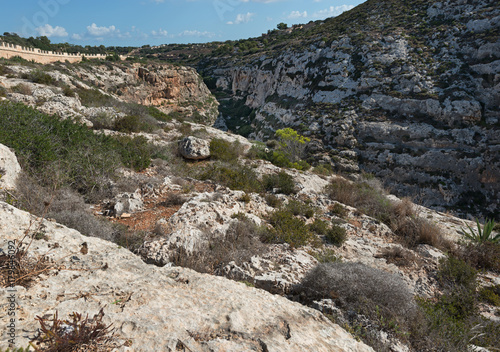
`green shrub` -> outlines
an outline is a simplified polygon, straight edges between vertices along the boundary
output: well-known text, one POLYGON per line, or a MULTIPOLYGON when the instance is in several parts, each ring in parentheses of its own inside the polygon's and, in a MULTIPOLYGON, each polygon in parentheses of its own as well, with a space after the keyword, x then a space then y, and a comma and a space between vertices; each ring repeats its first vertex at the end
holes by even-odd
POLYGON ((121 132, 128 133, 135 133, 140 131, 141 129, 141 125, 140 120, 138 116, 126 116, 116 120, 114 124, 114 130, 121 132))
POLYGON ((262 186, 258 179, 257 175, 252 168, 238 164, 225 164, 218 162, 212 164, 207 166, 197 173, 196 177, 202 180, 212 180, 234 190, 241 190, 250 193, 254 192, 257 193, 262 190, 262 186))
POLYGON ((270 214, 269 219, 269 223, 273 226, 273 230, 267 234, 265 240, 272 243, 287 243, 294 247, 299 247, 307 244, 312 239, 312 235, 308 227, 303 220, 296 217, 288 210, 279 209, 270 214))
POLYGON ((341 262, 342 258, 336 254, 334 250, 326 248, 320 252, 309 253, 320 263, 328 263, 341 262))
POLYGON ((97 89, 83 89, 81 88, 76 91, 82 104, 87 107, 96 107, 109 106, 113 106, 118 102, 113 97, 102 93, 97 89))
POLYGON ((469 231, 468 232, 462 229, 462 234, 472 241, 479 243, 487 242, 500 243, 500 234, 492 233, 495 226, 494 220, 490 220, 486 222, 482 230, 478 219, 476 219, 477 226, 477 230, 473 230, 468 224, 467 226, 469 231))
POLYGON ((47 85, 51 85, 54 83, 54 79, 49 75, 42 71, 37 69, 30 72, 28 79, 32 81, 32 82, 47 85))
POLYGON ((339 203, 335 203, 331 208, 331 212, 335 215, 341 218, 345 218, 347 216, 348 212, 346 208, 341 204, 339 203))
POLYGON ((239 143, 231 143, 227 141, 222 139, 215 138, 210 141, 210 150, 211 158, 227 162, 236 162, 239 156, 241 151, 241 147, 239 143))
POLYGON ((147 108, 149 115, 159 121, 165 122, 169 122, 172 121, 172 118, 158 109, 158 108, 151 106, 147 107, 147 108))
POLYGON ((75 91, 67 85, 63 85, 62 90, 63 90, 63 94, 68 97, 75 97, 76 95, 75 91))
POLYGON ((265 190, 269 191, 273 191, 275 190, 279 193, 287 194, 287 195, 291 194, 296 193, 296 187, 292 177, 285 172, 281 170, 278 174, 264 175, 263 179, 263 183, 265 190))
POLYGON ((307 218, 312 218, 317 210, 313 207, 301 201, 291 199, 287 204, 286 203, 285 209, 291 212, 293 215, 298 216, 296 215, 304 216, 307 218))
POLYGON ((495 306, 500 307, 500 285, 495 285, 497 286, 484 287, 480 290, 479 295, 482 300, 487 303, 495 306))
POLYGON ((314 222, 309 225, 310 230, 321 236, 325 236, 328 232, 329 228, 329 223, 326 221, 319 219, 315 219, 314 222))
POLYGON ((145 137, 141 136, 132 138, 126 137, 118 137, 113 140, 113 144, 115 144, 120 154, 122 163, 127 167, 131 168, 137 171, 143 170, 150 166, 152 154, 152 150, 145 137))
POLYGON ((122 165, 140 170, 148 166, 150 162, 148 145, 144 138, 115 138, 101 134, 96 134, 83 125, 76 124, 69 120, 61 120, 54 116, 49 116, 21 104, 13 104, 9 102, 0 102, 0 143, 7 145, 15 150, 24 170, 43 185, 67 185, 85 195, 96 194, 109 187, 109 181, 114 177, 116 169, 122 165))
POLYGON ((332 227, 328 229, 328 231, 325 236, 328 242, 336 246, 336 247, 340 247, 344 243, 347 238, 346 230, 344 228, 337 225, 333 225, 332 227))
POLYGON ((274 208, 276 208, 280 207, 282 203, 281 202, 279 199, 279 198, 272 194, 266 194, 265 196, 265 200, 268 205, 274 208))

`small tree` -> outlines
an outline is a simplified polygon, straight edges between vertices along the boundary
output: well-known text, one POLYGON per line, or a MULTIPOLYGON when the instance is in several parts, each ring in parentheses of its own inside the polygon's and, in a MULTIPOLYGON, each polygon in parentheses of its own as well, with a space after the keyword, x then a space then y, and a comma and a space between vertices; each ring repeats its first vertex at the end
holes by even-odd
POLYGON ((284 30, 288 28, 288 25, 285 23, 282 22, 277 25, 277 29, 282 30, 284 30))
POLYGON ((301 160, 305 155, 305 148, 307 143, 310 142, 310 138, 305 137, 299 134, 291 128, 286 128, 276 131, 276 136, 279 140, 280 148, 292 162, 296 162, 301 160))

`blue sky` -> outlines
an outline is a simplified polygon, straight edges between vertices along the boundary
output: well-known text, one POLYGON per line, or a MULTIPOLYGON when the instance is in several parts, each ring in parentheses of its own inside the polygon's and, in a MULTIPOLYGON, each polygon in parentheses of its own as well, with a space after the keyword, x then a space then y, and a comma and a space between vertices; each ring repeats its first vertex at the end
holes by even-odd
POLYGON ((362 0, 313 0, 309 1, 287 0, 95 0, 0 0, 2 10, 0 14, 1 32, 15 32, 24 37, 45 35, 53 42, 67 42, 83 45, 96 45, 139 46, 147 44, 154 45, 170 43, 194 43, 240 39, 258 36, 282 22, 289 24, 304 23, 337 15, 363 2, 362 0))

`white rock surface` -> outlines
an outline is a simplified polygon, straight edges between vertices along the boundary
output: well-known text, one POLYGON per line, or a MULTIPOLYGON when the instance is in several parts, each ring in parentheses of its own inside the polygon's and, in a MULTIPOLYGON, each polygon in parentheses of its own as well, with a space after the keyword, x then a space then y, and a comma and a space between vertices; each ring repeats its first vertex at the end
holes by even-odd
MULTIPOLYGON (((76 231, 52 222, 43 222, 48 240, 34 240, 29 251, 32 256, 46 255, 55 261, 54 265, 60 269, 48 272, 41 277, 29 288, 16 287, 15 297, 17 304, 16 318, 17 346, 26 346, 29 337, 34 335, 38 327, 35 317, 58 313, 59 317, 66 317, 73 311, 93 316, 103 307, 105 323, 112 323, 120 343, 129 340, 133 343, 128 347, 122 346, 117 351, 176 351, 178 346, 185 345, 189 351, 326 351, 373 351, 317 311, 289 301, 284 298, 222 278, 199 274, 183 268, 160 268, 146 264, 127 250, 109 242, 95 238, 85 237, 76 231), (88 247, 88 254, 79 252, 85 241, 88 247)), ((31 215, 0 201, 0 248, 7 249, 7 241, 19 239, 34 219, 31 215)), ((5 322, 7 318, 7 289, 1 288, 0 293, 3 301, 0 313, 0 321, 5 322)), ((0 324, 0 334, 5 337, 7 324, 0 324)), ((7 341, 3 338, 0 342, 0 349, 8 348, 7 341)))
POLYGON ((179 144, 179 151, 181 155, 187 159, 194 160, 199 160, 206 159, 210 157, 210 141, 191 136, 190 136, 183 139, 179 144))
POLYGON ((18 162, 15 154, 9 148, 2 144, 0 144, 0 193, 2 189, 7 190, 14 190, 16 186, 16 181, 18 176, 21 171, 21 168, 18 162))

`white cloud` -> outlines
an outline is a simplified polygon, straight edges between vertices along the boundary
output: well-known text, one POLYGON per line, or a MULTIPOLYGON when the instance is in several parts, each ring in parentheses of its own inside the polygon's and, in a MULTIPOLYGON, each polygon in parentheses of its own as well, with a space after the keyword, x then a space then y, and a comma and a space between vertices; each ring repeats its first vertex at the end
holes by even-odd
POLYGON ((230 21, 226 23, 230 25, 234 24, 249 23, 247 22, 251 21, 252 17, 255 16, 255 13, 251 13, 249 12, 245 14, 237 14, 236 18, 234 21, 230 21))
POLYGON ((330 6, 329 8, 322 10, 313 13, 312 17, 316 19, 325 19, 325 18, 337 16, 344 12, 354 8, 354 6, 352 5, 342 5, 338 6, 330 6))
POLYGON ((74 40, 80 40, 84 38, 79 34, 74 34, 70 37, 74 40))
POLYGON ((157 37, 164 37, 168 36, 168 31, 164 30, 160 28, 158 31, 154 30, 150 33, 154 36, 157 37))
POLYGON ((298 11, 293 11, 286 17, 289 19, 307 18, 308 16, 308 15, 307 11, 302 12, 298 11))
POLYGON ((68 36, 68 34, 65 28, 59 26, 53 27, 49 24, 44 25, 36 28, 36 30, 40 36, 55 37, 64 37, 68 36))
POLYGON ((196 30, 186 30, 176 35, 178 37, 192 36, 199 37, 206 37, 211 38, 215 36, 215 33, 205 31, 203 32, 196 30))
POLYGON ((93 25, 87 26, 87 30, 90 35, 98 37, 103 36, 117 35, 121 32, 113 25, 112 25, 108 27, 99 27, 94 23, 91 24, 93 25))

